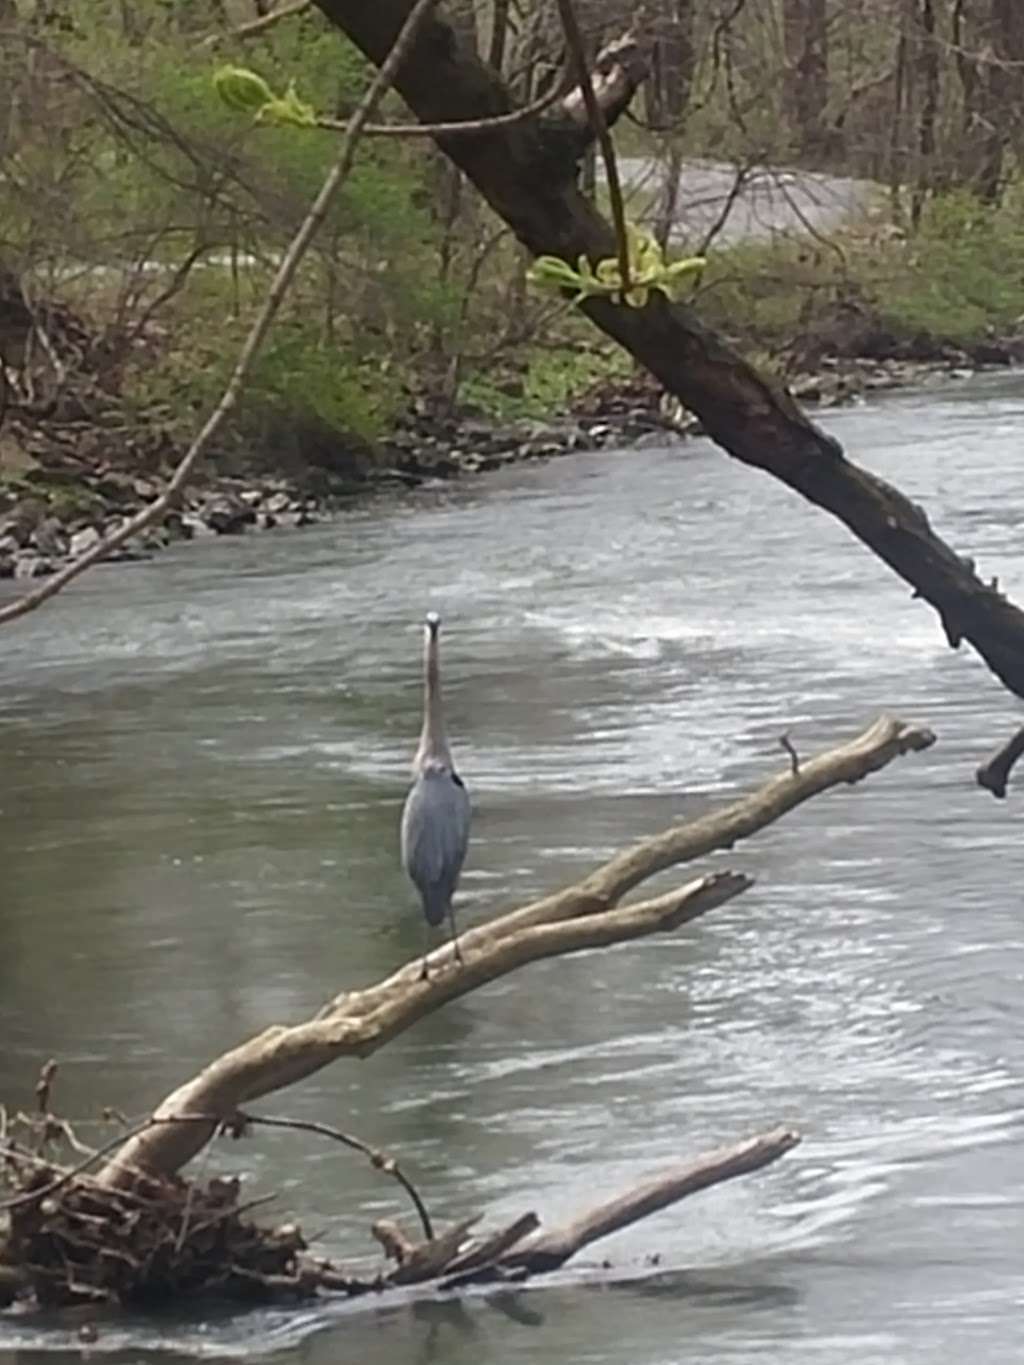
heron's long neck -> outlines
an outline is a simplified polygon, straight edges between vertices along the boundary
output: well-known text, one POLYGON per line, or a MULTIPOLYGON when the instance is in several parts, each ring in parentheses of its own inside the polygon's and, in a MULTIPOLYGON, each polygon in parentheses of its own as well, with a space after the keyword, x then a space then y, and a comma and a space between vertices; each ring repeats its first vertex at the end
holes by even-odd
POLYGON ((439 664, 439 646, 437 636, 428 632, 425 640, 424 653, 424 714, 419 746, 416 757, 417 765, 429 760, 450 763, 451 759, 443 718, 439 664))

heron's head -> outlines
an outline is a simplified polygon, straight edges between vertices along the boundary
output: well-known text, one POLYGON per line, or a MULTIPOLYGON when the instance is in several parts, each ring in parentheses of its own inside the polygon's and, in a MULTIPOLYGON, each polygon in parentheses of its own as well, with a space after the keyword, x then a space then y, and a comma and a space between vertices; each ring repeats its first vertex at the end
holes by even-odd
POLYGON ((430 638, 437 638, 441 623, 441 619, 438 613, 431 611, 426 614, 425 621, 425 629, 430 638))

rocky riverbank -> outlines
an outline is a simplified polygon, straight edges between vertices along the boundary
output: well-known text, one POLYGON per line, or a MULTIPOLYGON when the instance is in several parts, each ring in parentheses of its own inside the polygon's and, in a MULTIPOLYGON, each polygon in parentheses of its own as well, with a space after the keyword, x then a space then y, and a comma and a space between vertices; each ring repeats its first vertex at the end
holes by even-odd
MULTIPOLYGON (((471 415, 439 419, 424 409, 411 413, 382 448, 354 456, 342 473, 314 466, 288 476, 200 473, 185 494, 178 509, 109 556, 113 560, 141 560, 178 541, 311 525, 354 498, 385 490, 414 489, 429 481, 466 477, 524 461, 547 459, 570 452, 664 444, 701 433, 698 421, 644 377, 610 391, 605 388, 588 395, 563 419, 496 425, 471 415)), ((46 576, 90 548, 157 496, 176 455, 159 440, 141 456, 131 449, 118 458, 100 459, 47 430, 12 425, 7 433, 0 432, 0 578, 29 579, 46 576)), ((793 374, 788 383, 795 396, 812 407, 835 407, 883 391, 969 377, 977 367, 958 352, 940 361, 823 358, 812 372, 793 374)))
MULTIPOLYGON (((656 431, 660 440, 673 439, 672 424, 652 407, 643 409, 620 397, 601 415, 574 414, 563 419, 498 426, 473 418, 437 420, 424 414, 410 416, 379 451, 354 455, 342 473, 316 465, 289 475, 256 473, 246 475, 201 471, 186 490, 177 509, 111 554, 109 561, 146 560, 173 542, 308 526, 358 497, 388 490, 413 489, 431 481, 460 478, 531 460, 545 459, 574 451, 632 444, 656 431)), ((47 576, 86 551, 138 513, 160 493, 171 466, 166 461, 157 472, 136 473, 113 461, 85 462, 55 449, 45 435, 22 435, 16 468, 0 478, 0 578, 31 579, 47 576)))

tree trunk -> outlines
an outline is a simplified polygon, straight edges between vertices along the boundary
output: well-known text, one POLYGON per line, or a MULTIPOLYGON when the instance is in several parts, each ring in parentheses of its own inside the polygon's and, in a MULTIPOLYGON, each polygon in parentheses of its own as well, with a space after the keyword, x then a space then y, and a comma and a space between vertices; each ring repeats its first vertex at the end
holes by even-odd
MULTIPOLYGON (((839 443, 808 419, 785 389, 762 377, 687 309, 655 293, 644 308, 623 307, 605 299, 592 299, 581 306, 592 321, 633 355, 702 422, 710 437, 740 461, 769 473, 840 520, 937 610, 952 647, 967 638, 1007 688, 1024 698, 1024 613, 976 574, 973 562, 959 557, 932 529, 924 510, 891 485, 847 459, 839 443)), ((581 253, 594 262, 617 256, 613 231, 576 185, 581 128, 556 109, 550 116, 525 120, 478 135, 438 138, 441 146, 530 251, 575 262, 581 253)), ((456 43, 450 27, 439 18, 425 23, 410 53, 396 73, 396 87, 418 118, 427 123, 488 117, 509 112, 513 104, 499 77, 456 43)), ((316 0, 317 7, 373 61, 382 62, 410 8, 409 0, 378 0, 371 6, 352 0, 316 0)), ((623 81, 623 99, 630 97, 629 82, 623 81)))
POLYGON ((1015 146, 1019 170, 1024 166, 1024 4, 1019 0, 992 0, 991 20, 995 61, 990 70, 990 105, 993 118, 1000 122, 1003 147, 1015 146))
POLYGON ((911 203, 911 223, 916 227, 919 222, 924 203, 934 187, 935 171, 936 131, 940 94, 940 65, 936 34, 935 0, 916 0, 915 21, 916 64, 920 79, 921 101, 917 126, 917 145, 918 161, 911 203))
POLYGON ((971 189, 989 203, 998 203, 1003 187, 1005 154, 1008 144, 1021 127, 1023 77, 1020 63, 1024 58, 1024 18, 1019 0, 955 0, 952 24, 954 50, 962 97, 962 133, 958 159, 959 183, 971 189))
POLYGON ((500 73, 504 66, 509 24, 509 0, 493 0, 492 17, 487 59, 490 66, 500 73))
POLYGON ((651 53, 651 76, 645 86, 647 121, 657 129, 679 133, 688 108, 695 70, 696 56, 694 41, 694 0, 662 0, 661 11, 656 17, 652 26, 654 40, 651 53))
POLYGON ((828 35, 826 0, 783 0, 783 32, 786 55, 786 73, 783 85, 783 98, 794 147, 803 161, 820 162, 827 150, 826 110, 828 99, 828 35))

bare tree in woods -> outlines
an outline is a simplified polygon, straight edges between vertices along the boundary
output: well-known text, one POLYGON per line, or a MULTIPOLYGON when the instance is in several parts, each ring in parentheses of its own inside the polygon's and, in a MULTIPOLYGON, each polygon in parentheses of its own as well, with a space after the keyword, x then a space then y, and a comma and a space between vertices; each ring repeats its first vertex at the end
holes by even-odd
POLYGON ((786 69, 783 87, 785 106, 795 145, 801 157, 810 162, 819 162, 828 149, 826 113, 829 93, 828 64, 828 32, 826 0, 783 0, 783 26, 786 57, 786 69))
POLYGON ((999 199, 1003 185, 1006 149, 1016 141, 1019 156, 1024 125, 1024 11, 1017 0, 953 0, 952 21, 952 44, 962 93, 962 121, 958 159, 960 181, 991 203, 999 199))
POLYGON ((934 188, 936 177, 937 125, 940 108, 940 58, 937 37, 935 0, 914 0, 914 40, 920 97, 920 107, 917 122, 917 165, 911 201, 911 222, 916 227, 919 223, 924 203, 934 188))
POLYGON ((696 66, 694 0, 662 0, 654 11, 649 30, 651 45, 651 73, 644 86, 647 121, 655 128, 678 130, 685 116, 690 97, 696 66))
POLYGON ((646 115, 649 126, 663 135, 664 143, 661 195, 655 222, 655 236, 663 250, 667 247, 672 229, 678 218, 684 153, 683 135, 696 69, 694 0, 661 0, 651 25, 651 71, 644 85, 646 115))

